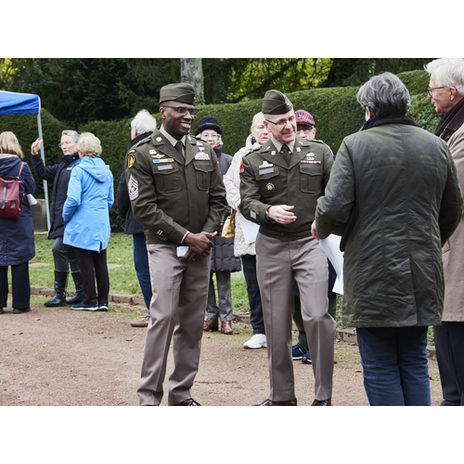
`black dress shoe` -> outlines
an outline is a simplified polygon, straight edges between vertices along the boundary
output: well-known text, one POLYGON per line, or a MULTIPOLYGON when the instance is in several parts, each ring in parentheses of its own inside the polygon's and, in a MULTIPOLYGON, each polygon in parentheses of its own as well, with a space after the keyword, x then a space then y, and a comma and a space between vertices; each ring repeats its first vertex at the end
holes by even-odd
POLYGON ((200 403, 199 403, 192 398, 190 398, 178 403, 171 405, 174 406, 201 406, 200 403))
POLYGON ((326 400, 319 400, 315 399, 311 405, 312 406, 331 406, 331 400, 330 398, 326 400))
POLYGON ((297 406, 297 402, 296 398, 292 400, 284 401, 274 401, 268 398, 268 399, 257 405, 258 406, 297 406))
POLYGON ((14 314, 17 314, 29 312, 32 310, 30 308, 20 309, 14 308, 13 311, 14 314))

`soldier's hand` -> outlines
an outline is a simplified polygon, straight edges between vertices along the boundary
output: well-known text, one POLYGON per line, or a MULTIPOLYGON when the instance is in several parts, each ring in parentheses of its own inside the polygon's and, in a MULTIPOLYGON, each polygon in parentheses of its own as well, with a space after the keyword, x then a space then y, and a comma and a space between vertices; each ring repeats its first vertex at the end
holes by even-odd
POLYGON ((211 239, 218 234, 216 232, 212 233, 202 232, 200 233, 189 233, 185 239, 184 243, 189 246, 191 252, 200 256, 208 256, 213 245, 211 239))
POLYGON ((185 255, 178 259, 182 262, 192 262, 197 260, 199 256, 195 253, 189 248, 189 249, 185 255))
POLYGON ((40 152, 39 151, 42 144, 42 139, 38 138, 31 144, 31 153, 32 155, 36 155, 40 152))
POLYGON ((318 235, 317 234, 316 225, 316 221, 314 220, 311 226, 311 231, 312 235, 315 239, 319 241, 320 239, 318 235))
POLYGON ((276 222, 283 224, 288 224, 294 222, 297 218, 293 212, 294 206, 286 205, 275 205, 270 207, 267 211, 268 217, 276 222))

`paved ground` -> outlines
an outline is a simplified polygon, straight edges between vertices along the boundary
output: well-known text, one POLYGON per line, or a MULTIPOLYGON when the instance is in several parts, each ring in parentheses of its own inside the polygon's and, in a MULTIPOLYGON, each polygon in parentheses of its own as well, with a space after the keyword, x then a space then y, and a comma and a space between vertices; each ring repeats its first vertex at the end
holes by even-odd
MULTIPOLYGON (((81 405, 100 406, 137 405, 137 390, 143 353, 145 329, 130 327, 129 322, 132 316, 126 309, 116 308, 107 313, 76 312, 66 308, 47 308, 40 304, 34 304, 30 313, 15 315, 9 307, 0 317, 0 405, 81 405)), ((261 402, 268 396, 268 381, 267 358, 265 350, 244 350, 242 344, 251 334, 249 325, 243 322, 234 322, 235 335, 204 334, 200 367, 193 389, 193 395, 203 405, 225 406, 239 405, 246 406, 261 402)), ((335 360, 333 405, 368 405, 362 382, 362 374, 357 347, 353 344, 337 341, 335 345, 335 360)), ((297 398, 300 405, 309 405, 313 399, 313 378, 312 367, 297 361, 294 365, 297 398)), ((433 405, 439 404, 441 396, 440 384, 436 362, 430 360, 430 368, 433 405)), ((170 357, 167 373, 171 370, 172 361, 170 357)))

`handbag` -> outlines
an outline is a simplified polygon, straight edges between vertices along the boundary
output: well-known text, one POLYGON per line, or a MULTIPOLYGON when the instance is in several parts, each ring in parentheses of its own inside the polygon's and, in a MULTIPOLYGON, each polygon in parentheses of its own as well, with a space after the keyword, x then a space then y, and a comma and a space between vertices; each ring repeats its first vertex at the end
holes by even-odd
POLYGON ((236 211, 232 210, 231 214, 227 217, 224 223, 221 236, 224 238, 234 238, 235 236, 235 219, 236 211))

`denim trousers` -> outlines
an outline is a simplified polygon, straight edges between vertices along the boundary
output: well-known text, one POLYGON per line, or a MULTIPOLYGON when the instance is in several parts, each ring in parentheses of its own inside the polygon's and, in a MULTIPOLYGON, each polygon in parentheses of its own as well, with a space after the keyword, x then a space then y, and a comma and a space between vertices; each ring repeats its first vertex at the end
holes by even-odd
POLYGON ((148 256, 144 232, 139 234, 133 234, 133 256, 135 269, 149 316, 150 303, 152 296, 152 290, 150 276, 148 256))
POLYGON ((260 292, 256 272, 256 255, 241 255, 244 277, 246 282, 250 311, 250 322, 253 329, 253 334, 265 334, 264 322, 262 309, 260 292))
POLYGON ((441 382, 443 394, 443 400, 440 406, 464 406, 464 322, 442 322, 442 324, 434 327, 434 335, 436 352, 441 382))
POLYGON ((356 328, 359 351, 363 368, 364 385, 369 402, 371 406, 426 406, 431 404, 430 385, 426 350, 427 342, 427 327, 414 327, 407 327, 356 328))

